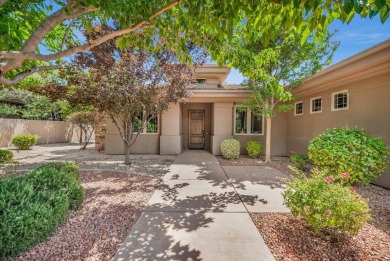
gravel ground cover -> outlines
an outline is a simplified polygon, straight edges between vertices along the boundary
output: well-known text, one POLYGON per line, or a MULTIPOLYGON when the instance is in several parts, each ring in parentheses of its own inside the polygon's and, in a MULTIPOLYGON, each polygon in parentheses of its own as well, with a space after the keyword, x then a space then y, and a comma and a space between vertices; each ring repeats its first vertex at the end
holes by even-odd
MULTIPOLYGON (((94 151, 94 144, 89 144, 86 150, 80 150, 80 145, 71 145, 67 143, 61 143, 59 144, 46 144, 34 146, 29 150, 19 151, 14 148, 6 148, 14 153, 14 159, 19 162, 16 168, 16 172, 24 172, 35 168, 47 162, 64 161, 75 161, 79 166, 81 170, 86 170, 91 172, 98 171, 123 172, 140 174, 145 175, 162 175, 161 170, 167 171, 169 166, 173 163, 175 156, 170 155, 142 154, 132 154, 131 157, 132 164, 128 166, 124 164, 124 155, 107 155, 103 152, 94 151)), ((6 166, 2 166, 0 169, 0 178, 6 174, 8 170, 6 166)))
POLYGON ((81 181, 86 193, 85 201, 80 209, 71 213, 67 221, 58 227, 54 235, 47 241, 36 246, 20 256, 9 260, 110 260, 113 256, 121 243, 130 231, 133 225, 159 182, 159 178, 155 176, 137 175, 133 175, 125 173, 111 172, 82 172, 81 177, 81 181))
POLYGON ((301 220, 294 218, 290 213, 251 213, 252 220, 262 235, 267 245, 270 249, 276 260, 357 260, 361 261, 376 260, 390 260, 390 239, 389 230, 384 230, 383 226, 377 226, 373 221, 366 224, 357 236, 341 238, 335 238, 328 235, 315 235, 313 231, 301 220))
MULTIPOLYGON (((356 188, 358 193, 369 200, 369 204, 372 219, 363 228, 357 236, 349 237, 335 237, 328 234, 323 234, 315 235, 312 229, 306 225, 304 221, 293 217, 290 213, 251 213, 252 219, 273 254, 277 260, 362 260, 390 260, 390 190, 375 185, 371 185, 367 187, 359 186, 356 188)), ((253 159, 243 154, 238 160, 227 160, 220 156, 218 158, 221 165, 230 166, 257 166, 266 165, 271 166, 283 172, 288 175, 292 174, 288 167, 291 163, 289 157, 272 157, 272 164, 266 164, 263 158, 253 159)))

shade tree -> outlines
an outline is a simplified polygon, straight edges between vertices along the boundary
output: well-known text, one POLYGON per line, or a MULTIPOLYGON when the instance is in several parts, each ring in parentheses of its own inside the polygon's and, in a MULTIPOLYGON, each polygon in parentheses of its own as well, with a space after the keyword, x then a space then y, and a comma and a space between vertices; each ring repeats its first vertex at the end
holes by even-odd
MULTIPOLYGON (((217 0, 149 0, 146 5, 144 0, 24 0, 0 0, 0 84, 8 86, 15 85, 35 72, 62 67, 62 58, 90 50, 112 39, 116 39, 116 45, 121 48, 132 46, 155 51, 159 48, 152 44, 156 35, 165 38, 170 49, 175 49, 181 61, 189 61, 191 57, 188 52, 186 42, 190 40, 199 45, 207 42, 209 50, 219 48, 219 42, 223 39, 233 37, 235 28, 244 20, 249 33, 253 30, 260 31, 264 41, 273 40, 277 35, 274 28, 279 25, 285 30, 296 28, 300 38, 304 41, 310 33, 314 33, 317 40, 322 39, 329 24, 336 19, 347 23, 356 15, 373 18, 378 15, 382 22, 387 21, 390 10, 390 3, 385 0, 367 0, 361 1, 353 0, 337 1, 327 0, 323 1, 271 0, 266 1, 238 0, 221 1, 217 0), (81 37, 79 31, 91 32, 96 24, 110 23, 117 21, 118 29, 91 41, 81 37), (145 37, 140 39, 136 36, 141 30, 145 37), (303 26, 311 16, 308 26, 303 26)), ((243 39, 250 39, 250 34, 241 35, 243 39)))

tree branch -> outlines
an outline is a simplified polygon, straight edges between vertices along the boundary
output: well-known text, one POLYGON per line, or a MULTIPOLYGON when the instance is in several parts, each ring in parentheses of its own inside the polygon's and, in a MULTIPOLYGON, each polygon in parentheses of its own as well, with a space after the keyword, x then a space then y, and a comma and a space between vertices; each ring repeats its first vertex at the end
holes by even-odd
MULTIPOLYGON (((120 36, 131 33, 140 29, 150 28, 152 26, 148 24, 148 21, 153 19, 170 9, 179 4, 181 0, 176 0, 178 1, 174 1, 160 9, 150 16, 148 20, 144 20, 133 26, 129 28, 112 32, 94 41, 63 51, 53 54, 46 55, 38 54, 32 51, 30 52, 23 52, 7 51, 0 52, 0 59, 13 59, 18 60, 22 62, 27 59, 31 60, 50 61, 59 59, 63 57, 72 55, 77 53, 86 51, 107 41, 120 36)), ((3 70, 6 72, 9 71, 10 66, 5 66, 3 70)), ((11 66, 11 70, 16 68, 20 66, 11 66)))
POLYGON ((24 79, 28 76, 36 72, 41 71, 57 69, 63 68, 64 67, 59 65, 55 65, 53 66, 35 67, 29 70, 19 74, 11 80, 8 79, 2 76, 0 78, 0 84, 7 86, 12 86, 16 84, 20 81, 24 79))
POLYGON ((74 19, 89 12, 98 10, 98 8, 85 8, 77 11, 71 14, 66 14, 64 8, 62 8, 45 19, 35 30, 30 36, 28 40, 24 44, 20 52, 11 52, 14 54, 9 57, 3 56, 3 52, 0 53, 0 59, 12 59, 5 61, 5 65, 2 65, 0 69, 4 73, 20 67, 26 59, 31 59, 29 58, 25 58, 23 54, 31 53, 35 53, 35 50, 39 44, 44 38, 52 29, 66 20, 70 19, 74 19))
POLYGON ((5 4, 7 0, 0 0, 0 7, 5 4))
POLYGON ((68 26, 68 27, 64 34, 61 45, 61 50, 65 49, 64 48, 65 42, 68 35, 73 25, 74 21, 74 19, 72 19, 68 26))

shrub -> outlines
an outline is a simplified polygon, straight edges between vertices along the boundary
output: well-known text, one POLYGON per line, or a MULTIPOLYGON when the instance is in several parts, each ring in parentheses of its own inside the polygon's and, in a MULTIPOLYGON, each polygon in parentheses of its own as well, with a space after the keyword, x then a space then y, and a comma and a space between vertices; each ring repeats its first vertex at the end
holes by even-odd
POLYGON ((343 186, 341 183, 334 183, 332 177, 326 175, 326 172, 314 168, 311 179, 304 177, 303 174, 287 183, 287 188, 283 194, 285 205, 290 208, 291 212, 295 217, 299 216, 311 226, 316 233, 328 230, 335 232, 349 233, 354 235, 359 231, 370 218, 368 205, 366 200, 359 196, 352 188, 343 186))
POLYGON ((8 163, 12 163, 13 161, 14 156, 12 152, 7 150, 0 150, 0 164, 8 163))
POLYGON ((225 139, 221 144, 221 152, 224 158, 229 159, 235 159, 239 158, 240 152, 240 144, 238 140, 232 139, 225 139))
POLYGON ((73 163, 51 163, 42 166, 22 176, 14 176, 0 180, 0 259, 10 256, 14 256, 47 239, 53 234, 57 226, 66 219, 69 209, 74 209, 80 206, 84 197, 84 193, 79 181, 79 171, 77 166, 73 163))
POLYGON ((303 170, 305 166, 309 161, 309 158, 307 156, 300 154, 296 153, 292 153, 294 154, 291 154, 290 159, 295 166, 296 167, 301 170, 303 170))
POLYGON ((27 150, 29 149, 36 144, 38 140, 38 136, 37 135, 27 134, 19 134, 21 135, 16 135, 12 137, 12 142, 18 149, 23 150, 27 150))
POLYGON ((311 141, 309 145, 309 151, 308 155, 315 165, 324 168, 329 169, 336 177, 345 172, 350 173, 349 184, 358 183, 368 184, 372 179, 376 179, 388 166, 387 155, 389 151, 382 139, 370 136, 365 131, 361 130, 345 128, 329 130, 318 136, 311 141))
POLYGON ((262 152, 262 144, 260 142, 254 141, 249 141, 246 145, 246 149, 248 153, 249 157, 254 158, 259 158, 262 152))

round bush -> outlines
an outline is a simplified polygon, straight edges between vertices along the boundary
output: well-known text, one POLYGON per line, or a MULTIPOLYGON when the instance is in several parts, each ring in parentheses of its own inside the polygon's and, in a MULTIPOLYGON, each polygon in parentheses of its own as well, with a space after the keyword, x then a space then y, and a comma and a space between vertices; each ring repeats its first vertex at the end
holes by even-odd
POLYGON ((341 183, 335 183, 333 178, 318 170, 314 170, 311 178, 301 177, 294 179, 287 184, 287 188, 283 194, 285 205, 289 208, 295 217, 299 216, 311 226, 316 233, 328 230, 338 233, 340 232, 344 233, 357 234, 358 232, 370 218, 367 201, 357 194, 352 188, 343 186, 341 183))
POLYGON ((54 232, 57 226, 66 220, 69 210, 78 208, 82 204, 84 197, 84 191, 79 181, 79 168, 73 163, 50 163, 44 165, 21 176, 14 176, 7 178, 0 179, 0 236, 0 261, 9 256, 15 256, 27 250, 33 246, 48 239, 54 232))
POLYGON ((14 156, 12 152, 7 150, 0 150, 0 164, 9 163, 13 162, 13 160, 14 156))
POLYGON ((38 136, 37 135, 27 134, 19 134, 21 135, 16 135, 12 137, 12 142, 18 149, 23 150, 27 150, 29 149, 36 144, 38 140, 38 136))
POLYGON ((382 139, 370 136, 365 131, 361 130, 346 128, 329 130, 315 138, 309 143, 309 150, 308 155, 314 164, 320 167, 330 170, 329 173, 333 173, 333 178, 339 178, 342 173, 349 173, 349 178, 344 182, 348 184, 357 183, 369 184, 372 179, 376 179, 388 166, 387 155, 389 151, 382 139))
POLYGON ((261 143, 256 141, 249 141, 246 145, 246 149, 248 153, 249 157, 253 158, 257 158, 260 157, 263 148, 261 143))
POLYGON ((239 158, 240 152, 240 144, 238 140, 232 139, 225 139, 221 144, 221 152, 224 158, 229 159, 235 159, 239 158))

